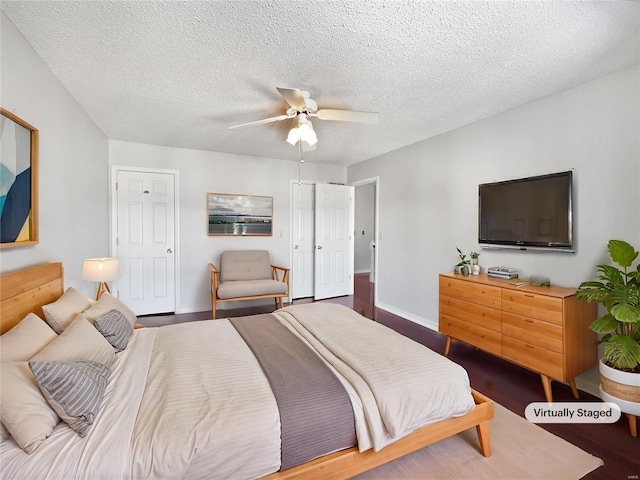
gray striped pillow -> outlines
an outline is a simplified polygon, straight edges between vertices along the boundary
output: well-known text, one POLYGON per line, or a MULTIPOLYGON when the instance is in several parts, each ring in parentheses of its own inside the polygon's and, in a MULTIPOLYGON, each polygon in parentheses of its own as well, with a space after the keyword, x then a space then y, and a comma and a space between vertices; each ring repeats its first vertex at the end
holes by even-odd
POLYGON ((113 347, 118 351, 124 350, 128 344, 129 340, 133 333, 133 327, 125 315, 118 310, 114 309, 95 319, 94 324, 96 328, 113 347))
POLYGON ((96 416, 100 409, 110 374, 110 369, 101 363, 90 361, 65 361, 59 362, 31 361, 29 366, 46 400, 60 417, 64 421, 74 430, 84 437, 94 421, 96 416))

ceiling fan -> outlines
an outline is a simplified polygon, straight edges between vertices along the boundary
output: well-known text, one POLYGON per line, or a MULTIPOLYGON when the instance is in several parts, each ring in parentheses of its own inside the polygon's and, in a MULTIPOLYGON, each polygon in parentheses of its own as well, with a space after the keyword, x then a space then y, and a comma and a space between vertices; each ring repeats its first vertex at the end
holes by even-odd
POLYGON ((352 122, 377 123, 379 114, 375 112, 364 112, 334 109, 319 109, 316 101, 312 99, 309 92, 298 89, 276 87, 289 106, 285 114, 228 127, 234 129, 280 121, 293 118, 297 120, 296 126, 290 130, 287 141, 293 145, 304 142, 312 148, 317 142, 317 137, 309 118, 316 117, 322 120, 347 121, 352 122))

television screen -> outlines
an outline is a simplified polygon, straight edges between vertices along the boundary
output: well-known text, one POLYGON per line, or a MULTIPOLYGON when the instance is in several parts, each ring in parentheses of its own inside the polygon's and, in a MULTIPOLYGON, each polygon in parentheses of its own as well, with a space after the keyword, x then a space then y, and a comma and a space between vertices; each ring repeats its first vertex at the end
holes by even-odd
POLYGON ((572 221, 572 171, 558 173, 479 185, 479 244, 568 249, 573 248, 572 221))

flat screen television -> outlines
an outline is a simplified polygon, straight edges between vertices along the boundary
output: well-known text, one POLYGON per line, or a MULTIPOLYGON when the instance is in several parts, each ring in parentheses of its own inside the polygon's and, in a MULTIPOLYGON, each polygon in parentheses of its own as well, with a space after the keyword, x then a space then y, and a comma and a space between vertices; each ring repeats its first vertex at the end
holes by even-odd
POLYGON ((483 184, 479 184, 479 243, 484 246, 494 246, 517 247, 524 249, 528 247, 556 249, 572 251, 574 241, 572 227, 572 171, 483 184))

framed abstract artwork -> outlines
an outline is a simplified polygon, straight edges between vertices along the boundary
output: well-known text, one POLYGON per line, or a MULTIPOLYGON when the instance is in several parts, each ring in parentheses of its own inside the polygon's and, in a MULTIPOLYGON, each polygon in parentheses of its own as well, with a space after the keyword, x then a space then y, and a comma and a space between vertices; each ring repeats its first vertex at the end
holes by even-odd
POLYGON ((38 243, 38 206, 37 185, 38 177, 37 173, 38 155, 38 130, 7 110, 0 107, 0 248, 33 245, 38 243))
POLYGON ((208 235, 213 236, 219 235, 234 236, 272 236, 273 197, 267 196, 244 195, 217 193, 207 193, 207 215, 208 235))

